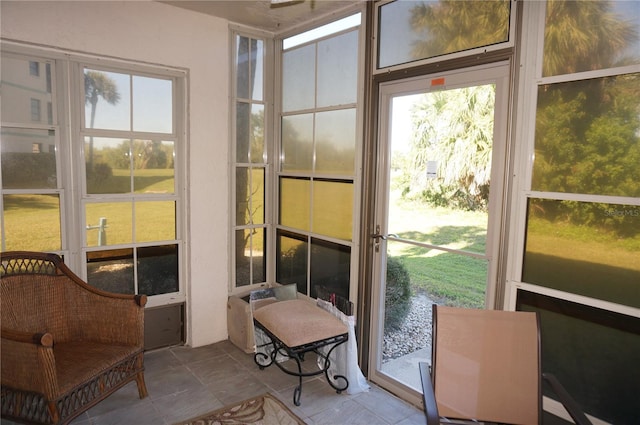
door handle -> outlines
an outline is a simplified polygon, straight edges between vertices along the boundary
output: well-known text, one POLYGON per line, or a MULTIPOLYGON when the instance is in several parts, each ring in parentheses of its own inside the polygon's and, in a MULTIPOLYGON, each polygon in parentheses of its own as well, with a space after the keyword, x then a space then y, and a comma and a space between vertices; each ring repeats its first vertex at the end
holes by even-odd
POLYGON ((389 237, 398 238, 400 237, 396 234, 382 234, 374 233, 376 234, 372 234, 371 237, 377 240, 381 239, 383 240, 387 240, 389 237))
POLYGON ((371 236, 374 240, 374 248, 376 252, 379 252, 380 244, 380 240, 387 240, 389 236, 390 237, 399 238, 399 236, 395 234, 384 234, 380 233, 381 229, 380 230, 380 225, 376 225, 376 233, 372 234, 371 235, 371 236))

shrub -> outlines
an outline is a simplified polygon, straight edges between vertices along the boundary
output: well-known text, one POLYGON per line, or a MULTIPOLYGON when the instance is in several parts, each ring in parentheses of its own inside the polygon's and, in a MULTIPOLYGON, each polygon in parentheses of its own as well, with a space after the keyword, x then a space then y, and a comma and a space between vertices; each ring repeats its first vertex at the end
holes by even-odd
POLYGON ((393 330, 398 328, 402 323, 406 317, 410 309, 411 297, 410 276, 405 266, 399 259, 392 257, 387 257, 386 285, 385 302, 385 330, 393 330))
POLYGON ((3 185, 7 188, 23 188, 46 187, 52 187, 51 178, 55 183, 56 171, 56 167, 55 154, 49 153, 44 153, 2 152, 2 173, 3 185))

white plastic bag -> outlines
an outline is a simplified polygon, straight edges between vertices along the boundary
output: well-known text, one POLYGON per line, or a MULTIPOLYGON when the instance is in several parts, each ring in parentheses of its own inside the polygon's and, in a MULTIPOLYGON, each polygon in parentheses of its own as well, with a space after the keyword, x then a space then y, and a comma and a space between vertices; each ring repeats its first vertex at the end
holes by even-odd
MULTIPOLYGON (((341 375, 347 378, 349 384, 346 390, 347 394, 356 394, 362 392, 368 391, 370 387, 358 365, 357 343, 355 333, 355 317, 346 315, 336 307, 329 302, 319 299, 317 299, 317 305, 340 319, 348 328, 348 341, 338 346, 331 352, 330 365, 328 372, 329 376, 341 375)), ((322 354, 326 356, 331 347, 327 346, 318 349, 322 354)), ((324 368, 324 359, 318 356, 318 367, 324 368)))

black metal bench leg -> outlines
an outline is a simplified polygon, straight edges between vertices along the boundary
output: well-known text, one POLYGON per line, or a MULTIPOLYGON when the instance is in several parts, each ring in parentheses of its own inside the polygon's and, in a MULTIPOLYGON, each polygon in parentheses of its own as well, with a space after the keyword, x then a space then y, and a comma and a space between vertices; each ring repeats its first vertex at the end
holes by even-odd
POLYGON ((304 375, 302 371, 301 360, 303 360, 300 355, 296 355, 289 357, 294 359, 297 365, 298 373, 296 374, 299 378, 299 382, 298 386, 294 389, 293 400, 295 406, 300 406, 300 401, 302 389, 302 379, 304 375))
POLYGON ((267 329, 262 326, 259 322, 253 321, 265 334, 271 341, 259 347, 273 346, 268 355, 259 350, 254 356, 254 362, 262 369, 274 364, 285 373, 291 375, 298 377, 298 384, 294 390, 293 399, 294 405, 300 406, 303 378, 309 376, 315 376, 324 374, 330 386, 335 389, 338 394, 347 389, 349 384, 347 378, 342 375, 337 375, 330 376, 329 369, 331 365, 329 357, 336 347, 347 342, 348 338, 347 334, 339 335, 302 346, 294 347, 288 347, 267 329), (324 359, 323 368, 312 372, 303 372, 301 364, 304 359, 305 353, 312 351, 324 359), (290 370, 277 361, 278 354, 294 360, 297 366, 297 371, 290 370), (320 347, 331 346, 326 356, 319 352, 320 347), (338 380, 344 381, 344 385, 337 385, 338 380))
POLYGON ((327 381, 331 387, 335 389, 338 394, 347 389, 349 385, 348 379, 345 376, 336 374, 331 377, 329 374, 329 369, 331 364, 330 360, 330 356, 334 349, 347 341, 343 341, 339 343, 332 346, 328 352, 326 356, 319 353, 318 354, 325 359, 324 366, 324 373, 327 381), (336 382, 340 379, 344 381, 344 386, 338 386, 334 381, 336 382))

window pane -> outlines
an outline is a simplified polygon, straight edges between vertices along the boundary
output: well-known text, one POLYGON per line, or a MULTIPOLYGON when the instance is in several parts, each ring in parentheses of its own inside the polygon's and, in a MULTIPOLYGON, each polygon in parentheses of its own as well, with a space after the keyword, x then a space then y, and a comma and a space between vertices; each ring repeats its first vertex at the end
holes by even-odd
POLYGON ((265 188, 264 186, 265 172, 263 168, 236 167, 236 225, 256 224, 260 224, 264 223, 264 204, 265 188))
POLYGON ((251 162, 254 163, 266 163, 266 156, 264 140, 264 105, 260 105, 238 102, 236 112, 236 162, 243 163, 251 162))
POLYGON ((280 217, 279 224, 285 226, 307 231, 310 230, 309 216, 310 212, 310 183, 309 179, 299 178, 280 178, 280 203, 279 207, 280 217))
POLYGON ((283 40, 283 49, 287 50, 296 46, 328 36, 360 25, 362 18, 360 12, 329 23, 298 34, 294 35, 283 40))
POLYGON ((251 183, 250 172, 251 169, 247 167, 236 167, 236 180, 235 184, 236 190, 236 225, 245 225, 250 223, 251 216, 250 201, 251 191, 250 187, 251 183))
POLYGON ((305 237, 297 234, 278 230, 276 245, 277 256, 276 267, 276 281, 281 284, 291 284, 296 283, 298 292, 308 295, 307 286, 307 260, 308 244, 305 237))
POLYGON ((539 88, 536 118, 535 151, 532 186, 532 190, 555 192, 640 197, 640 115, 640 73, 605 78, 546 85, 539 88))
POLYGON ((236 280, 235 285, 236 287, 249 285, 251 282, 251 268, 252 264, 251 249, 251 234, 253 229, 241 229, 235 231, 235 270, 236 280))
POLYGON ((335 293, 349 300, 350 265, 351 257, 351 252, 350 247, 329 242, 318 239, 312 239, 311 244, 311 297, 317 297, 317 288, 321 287, 330 293, 335 293))
POLYGON ((318 42, 318 94, 317 107, 331 106, 355 103, 357 99, 358 41, 358 30, 318 42))
POLYGON ((317 113, 316 118, 316 160, 315 173, 344 174, 353 175, 355 171, 356 124, 356 109, 347 109, 317 113))
POLYGON ((248 163, 249 161, 250 144, 251 138, 251 104, 242 102, 236 102, 236 162, 241 163, 248 163))
POLYGON ((132 202, 109 202, 107 203, 89 203, 85 205, 85 211, 86 221, 85 225, 87 246, 101 246, 132 243, 132 234, 133 230, 132 219, 132 202))
POLYGON ((3 195, 3 204, 4 226, 2 236, 4 240, 6 250, 56 251, 61 249, 60 202, 58 195, 3 195))
POLYGON ((30 75, 38 77, 40 73, 39 68, 40 70, 39 62, 34 61, 30 61, 29 64, 30 75))
POLYGON ((547 76, 595 70, 640 63, 640 47, 638 35, 640 31, 640 2, 636 1, 551 1, 547 2, 543 62, 543 75, 547 76))
MULTIPOLYGON (((542 370, 554 373, 583 410, 607 423, 616 424, 629 424, 637 422, 637 396, 640 392, 640 368, 636 367, 638 355, 640 351, 640 318, 620 314, 520 290, 517 296, 517 310, 540 312, 542 357, 542 370)), ((557 399, 556 394, 544 386, 544 395, 557 399)))
POLYGON ((174 146, 174 142, 169 141, 133 140, 134 191, 137 193, 159 193, 166 194, 175 192, 174 146))
POLYGON ((165 133, 173 134, 173 102, 172 81, 170 80, 137 76, 133 76, 133 131, 165 133))
POLYGON ((251 61, 253 58, 250 52, 257 47, 253 40, 247 37, 237 35, 236 40, 236 98, 249 99, 250 88, 251 86, 250 81, 252 77, 252 72, 251 61))
POLYGON ((138 294, 145 294, 149 296, 154 295, 178 292, 178 245, 163 245, 165 246, 142 247, 137 249, 138 277, 138 294))
POLYGON ((303 47, 290 50, 283 54, 283 75, 282 80, 283 112, 302 110, 315 107, 315 63, 316 47, 314 43, 303 47))
POLYGON ((251 212, 250 210, 252 224, 263 224, 265 221, 265 211, 264 207, 265 203, 265 172, 264 168, 252 168, 251 177, 252 175, 251 183, 251 212))
POLYGON ((467 0, 463 1, 397 1, 380 6, 380 17, 378 35, 378 69, 390 66, 467 50, 508 41, 509 29, 510 1, 506 0, 484 1, 467 0))
POLYGON ((131 131, 130 115, 131 111, 130 98, 131 90, 130 75, 103 71, 85 69, 84 73, 85 89, 85 128, 92 128, 131 131))
POLYGON ((159 201, 143 202, 139 201, 135 203, 135 238, 136 242, 145 242, 169 240, 176 240, 176 210, 174 201, 159 201))
POLYGON ((264 59, 265 52, 264 51, 264 40, 252 40, 252 42, 256 44, 256 48, 251 50, 251 56, 255 71, 253 71, 251 98, 258 101, 263 100, 264 59))
POLYGON ((313 180, 313 232, 324 235, 346 240, 351 240, 352 234, 353 202, 353 184, 349 182, 313 180))
POLYGON ((313 160, 313 114, 305 114, 303 115, 287 116, 282 118, 282 138, 281 171, 301 171, 312 172, 313 160))
POLYGON ((251 251, 253 274, 252 284, 266 282, 266 258, 265 254, 266 250, 266 229, 262 228, 258 228, 253 230, 251 237, 251 251))
POLYGON ((237 84, 237 97, 243 99, 262 100, 263 96, 263 70, 264 44, 263 40, 257 40, 241 36, 237 36, 237 68, 236 72, 237 84))
POLYGON ((253 104, 251 110, 250 140, 251 152, 250 159, 252 163, 266 163, 266 156, 264 140, 264 105, 259 105, 253 104))
POLYGON ((135 294, 134 276, 133 248, 123 249, 93 252, 87 252, 87 282, 91 285, 105 291, 126 294, 135 294))
POLYGON ((632 206, 566 201, 531 199, 529 203, 527 229, 522 281, 630 306, 640 309, 640 213, 640 206, 632 206))
POLYGON ((2 188, 7 189, 32 189, 57 188, 56 162, 55 135, 53 131, 44 130, 22 129, 3 127, 0 134, 2 178, 2 188))
POLYGON ((236 286, 245 286, 258 283, 266 282, 266 260, 265 256, 266 246, 266 235, 264 227, 263 228, 247 229, 236 230, 236 250, 235 254, 236 264, 236 286))
POLYGON ((31 122, 38 123, 41 121, 41 103, 40 99, 35 98, 31 98, 30 101, 31 118, 31 122))
MULTIPOLYGON (((38 114, 42 113, 42 107, 52 103, 50 66, 44 62, 16 58, 2 55, 0 76, 2 75, 0 103, 0 115, 4 123, 28 123, 33 122, 33 114, 32 105, 38 103, 38 114), (32 70, 37 67, 39 72, 33 74, 32 70)), ((36 121, 43 124, 47 122, 40 122, 42 117, 40 115, 36 121)))
POLYGON ((93 137, 85 137, 85 157, 87 193, 92 194, 115 193, 131 193, 132 189, 131 170, 131 144, 130 140, 93 137))

